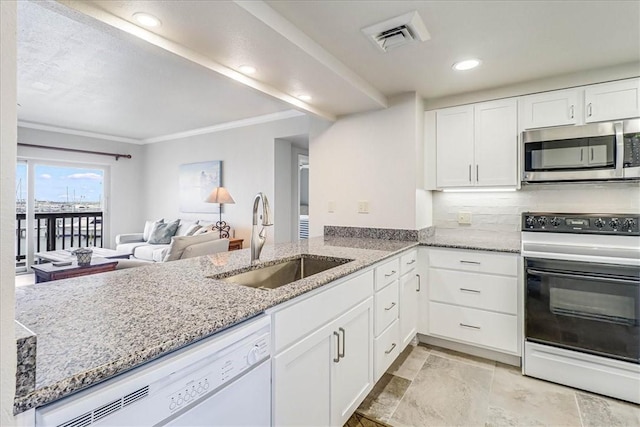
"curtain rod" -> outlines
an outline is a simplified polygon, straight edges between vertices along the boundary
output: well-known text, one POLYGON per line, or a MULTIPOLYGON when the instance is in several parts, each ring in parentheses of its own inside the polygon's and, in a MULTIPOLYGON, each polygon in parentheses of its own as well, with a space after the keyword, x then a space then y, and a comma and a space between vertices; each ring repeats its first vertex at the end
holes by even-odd
POLYGON ((26 147, 47 149, 54 150, 70 152, 75 152, 79 153, 92 154, 115 157, 116 162, 120 157, 130 159, 133 157, 128 154, 123 154, 102 152, 86 150, 75 149, 58 147, 38 145, 33 144, 17 143, 18 146, 26 147))

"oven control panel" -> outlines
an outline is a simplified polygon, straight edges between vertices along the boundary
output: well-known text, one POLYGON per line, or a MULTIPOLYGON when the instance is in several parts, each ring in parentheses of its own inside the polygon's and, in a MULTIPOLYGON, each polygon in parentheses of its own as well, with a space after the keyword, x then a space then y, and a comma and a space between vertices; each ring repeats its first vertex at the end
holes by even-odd
POLYGON ((554 232, 585 234, 598 234, 629 235, 640 236, 640 215, 632 214, 586 214, 534 213, 526 212, 522 214, 522 231, 529 231, 554 232))

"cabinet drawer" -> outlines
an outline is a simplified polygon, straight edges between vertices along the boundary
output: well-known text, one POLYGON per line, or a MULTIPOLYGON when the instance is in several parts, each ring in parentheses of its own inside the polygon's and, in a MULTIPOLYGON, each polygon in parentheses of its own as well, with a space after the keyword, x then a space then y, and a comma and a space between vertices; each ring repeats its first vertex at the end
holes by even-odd
POLYGON ((391 260, 386 262, 375 268, 375 290, 377 291, 381 289, 398 278, 399 277, 400 263, 399 258, 395 258, 391 260))
POLYGON ((476 309, 459 307, 435 302, 429 302, 429 324, 430 334, 444 338, 449 338, 467 343, 476 344, 502 351, 518 354, 517 316, 489 312, 476 309))
POLYGON ((395 359, 399 356, 400 348, 400 335, 399 322, 397 319, 393 324, 386 329, 379 337, 374 340, 374 382, 377 382, 386 371, 395 359))
POLYGON ((443 268, 484 273, 517 276, 518 266, 518 255, 510 254, 491 253, 482 251, 462 250, 430 249, 429 254, 429 266, 443 268))
POLYGON ((398 281, 393 282, 393 283, 375 294, 375 336, 377 336, 398 317, 399 309, 399 289, 398 281))
POLYGON ((417 252, 415 249, 400 257, 400 274, 403 275, 415 269, 417 262, 417 252))
POLYGON ((303 300, 273 313, 272 322, 274 330, 274 353, 279 351, 295 341, 322 326, 373 294, 373 270, 347 280, 325 291, 303 300))
POLYGON ((502 312, 508 314, 517 314, 517 277, 511 277, 488 275, 440 269, 429 269, 429 300, 434 301, 455 304, 469 307, 502 312))

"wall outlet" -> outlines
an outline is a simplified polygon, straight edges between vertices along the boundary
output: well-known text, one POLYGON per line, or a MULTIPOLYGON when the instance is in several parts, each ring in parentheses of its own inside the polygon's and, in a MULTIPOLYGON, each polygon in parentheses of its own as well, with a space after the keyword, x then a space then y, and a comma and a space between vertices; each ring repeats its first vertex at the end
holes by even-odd
POLYGON ((472 220, 472 213, 470 212, 461 211, 459 212, 458 213, 458 224, 471 224, 472 220))
POLYGON ((331 200, 329 201, 328 202, 328 213, 334 213, 335 211, 336 205, 335 201, 331 200))
POLYGON ((357 212, 362 214, 366 214, 369 213, 369 202, 365 200, 360 200, 362 201, 358 201, 358 208, 357 212))

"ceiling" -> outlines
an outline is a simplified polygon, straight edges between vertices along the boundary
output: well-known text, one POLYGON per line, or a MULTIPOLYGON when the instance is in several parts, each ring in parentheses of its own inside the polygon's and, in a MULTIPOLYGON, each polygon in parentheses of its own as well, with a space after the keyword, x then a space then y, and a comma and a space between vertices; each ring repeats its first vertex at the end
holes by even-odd
POLYGON ((18 115, 20 121, 111 135, 142 142, 164 140, 176 134, 264 117, 278 117, 292 109, 330 119, 347 114, 386 107, 389 97, 406 92, 416 92, 428 99, 503 86, 563 74, 640 61, 640 1, 277 1, 79 1, 61 0, 57 3, 18 2, 18 115), (420 14, 432 38, 428 41, 406 45, 383 53, 361 34, 361 28, 415 10, 420 14), (154 14, 163 24, 152 31, 133 25, 132 14, 140 11, 154 14), (475 70, 455 73, 450 65, 468 57, 479 57, 483 64, 475 70), (239 65, 250 64, 258 69, 252 77, 237 73, 239 65), (313 97, 304 103, 295 97, 304 93, 313 97))

